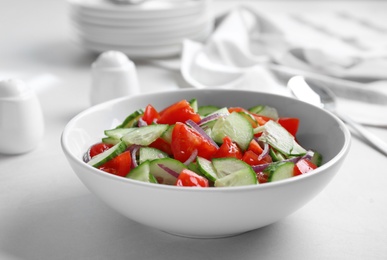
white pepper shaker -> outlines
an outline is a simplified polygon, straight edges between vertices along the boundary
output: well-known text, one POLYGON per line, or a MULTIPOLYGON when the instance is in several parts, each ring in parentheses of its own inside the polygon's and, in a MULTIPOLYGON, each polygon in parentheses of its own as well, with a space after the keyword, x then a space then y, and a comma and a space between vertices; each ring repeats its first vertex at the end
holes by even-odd
POLYGON ((138 78, 135 64, 123 53, 116 51, 107 51, 102 53, 92 65, 92 83, 90 93, 91 104, 94 105, 109 100, 125 96, 137 94, 140 92, 138 78))
POLYGON ((34 149, 42 139, 44 134, 44 119, 40 103, 34 91, 21 80, 15 79, 0 80, 0 153, 7 154, 19 154, 28 152, 34 149))

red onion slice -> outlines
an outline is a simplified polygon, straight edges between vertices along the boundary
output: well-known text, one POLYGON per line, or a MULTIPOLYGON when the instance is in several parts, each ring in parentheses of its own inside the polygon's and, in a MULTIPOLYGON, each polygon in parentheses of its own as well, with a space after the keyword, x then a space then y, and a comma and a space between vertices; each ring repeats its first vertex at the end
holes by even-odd
MULTIPOLYGON (((306 154, 302 156, 300 156, 289 158, 281 161, 284 162, 292 162, 296 164, 299 160, 304 159, 310 159, 312 158, 314 153, 312 150, 308 150, 306 154)), ((264 163, 266 164, 256 165, 251 166, 256 173, 261 172, 265 169, 270 165, 273 163, 264 163)))
POLYGON ((140 117, 138 121, 138 127, 141 127, 149 125, 147 123, 147 122, 142 119, 142 117, 140 117))
POLYGON ((219 148, 219 147, 212 139, 212 138, 207 135, 207 134, 200 126, 190 119, 186 121, 186 124, 190 126, 197 132, 202 136, 209 142, 214 146, 217 148, 219 148))
POLYGON ((190 156, 184 163, 185 165, 189 165, 190 163, 194 161, 198 154, 198 151, 199 150, 195 149, 190 156))
POLYGON ((267 163, 263 164, 257 165, 252 166, 252 168, 256 173, 261 172, 268 167, 271 163, 267 163))
POLYGON ((141 147, 140 145, 131 145, 128 149, 131 153, 131 160, 132 158, 131 167, 134 168, 138 166, 136 155, 137 156, 138 151, 141 147))
MULTIPOLYGON (((271 162, 273 163, 268 163, 257 165, 253 165, 252 167, 253 169, 256 173, 261 172, 270 165, 276 162, 271 162)), ((291 157, 293 158, 289 158, 281 161, 282 162, 291 162, 296 163, 302 158, 304 157, 291 157)))
POLYGON ((306 159, 310 159, 308 160, 312 159, 313 155, 314 157, 314 151, 310 150, 308 150, 306 154, 301 158, 306 159))
POLYGON ((83 161, 86 163, 90 161, 91 160, 90 151, 91 147, 89 148, 88 149, 84 154, 83 157, 83 161))
POLYGON ((177 178, 179 177, 179 173, 166 166, 163 164, 157 164, 158 166, 171 175, 177 178))
POLYGON ((262 160, 265 156, 269 154, 269 145, 266 143, 263 144, 264 147, 262 153, 258 156, 258 160, 262 160))
POLYGON ((205 117, 201 119, 198 123, 199 127, 200 126, 204 124, 217 119, 223 116, 223 115, 219 113, 214 113, 216 114, 212 114, 205 117))

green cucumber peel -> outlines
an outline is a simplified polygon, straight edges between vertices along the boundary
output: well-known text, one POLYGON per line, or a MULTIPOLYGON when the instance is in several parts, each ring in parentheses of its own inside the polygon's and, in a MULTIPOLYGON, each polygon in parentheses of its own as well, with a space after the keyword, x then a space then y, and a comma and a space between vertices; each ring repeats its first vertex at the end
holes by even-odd
POLYGON ((262 171, 268 176, 268 181, 271 182, 277 181, 289 178, 294 176, 294 168, 295 164, 293 162, 287 161, 278 161, 280 162, 275 162, 271 164, 266 168, 262 171))
POLYGON ((130 171, 126 177, 130 179, 150 183, 157 183, 157 181, 155 177, 150 173, 150 162, 148 161, 146 161, 142 163, 135 168, 130 171))
POLYGON ((168 129, 169 125, 165 124, 151 124, 153 125, 149 125, 141 127, 134 128, 134 130, 123 136, 121 140, 125 142, 128 146, 134 144, 144 146, 148 146, 158 138, 168 129))
POLYGON ((222 117, 217 120, 213 127, 211 132, 211 136, 214 141, 218 143, 222 143, 225 136, 229 137, 244 151, 247 149, 250 143, 254 136, 253 129, 251 124, 244 116, 237 112, 233 112, 226 117, 222 117))
POLYGON ((126 150, 127 146, 124 142, 119 142, 107 150, 95 156, 89 161, 87 163, 92 166, 94 167, 98 167, 117 156, 126 150))
POLYGON ((144 113, 144 110, 142 109, 138 109, 126 117, 122 124, 119 125, 115 128, 128 128, 136 126, 141 116, 142 117, 144 113))
POLYGON ((216 181, 219 177, 217 172, 212 162, 211 161, 204 158, 198 156, 196 160, 197 162, 197 166, 202 175, 204 175, 208 180, 212 181, 216 181))
POLYGON ((259 138, 259 140, 267 143, 273 147, 282 154, 287 157, 294 156, 298 156, 305 155, 307 151, 295 141, 294 137, 284 128, 279 124, 273 120, 269 120, 264 126, 265 128, 262 134, 259 138))
POLYGON ((141 164, 145 162, 146 161, 151 161, 157 159, 164 158, 168 157, 168 154, 158 149, 150 147, 142 147, 140 148, 139 149, 139 163, 141 164))

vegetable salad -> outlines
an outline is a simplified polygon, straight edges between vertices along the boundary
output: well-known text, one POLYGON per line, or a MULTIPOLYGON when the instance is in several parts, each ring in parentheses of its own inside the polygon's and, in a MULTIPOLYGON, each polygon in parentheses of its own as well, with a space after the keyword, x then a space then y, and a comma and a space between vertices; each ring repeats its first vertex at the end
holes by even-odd
POLYGON ((280 180, 307 173, 321 165, 322 157, 318 152, 306 149, 297 142, 297 134, 299 123, 298 117, 281 117, 273 106, 259 105, 250 108, 236 107, 219 107, 210 105, 198 106, 198 100, 194 99, 189 101, 183 99, 159 111, 150 104, 143 109, 139 109, 130 114, 117 128, 105 130, 101 142, 92 145, 84 155, 83 160, 88 164, 108 173, 140 181, 168 185, 204 187, 225 187, 261 184, 280 180))

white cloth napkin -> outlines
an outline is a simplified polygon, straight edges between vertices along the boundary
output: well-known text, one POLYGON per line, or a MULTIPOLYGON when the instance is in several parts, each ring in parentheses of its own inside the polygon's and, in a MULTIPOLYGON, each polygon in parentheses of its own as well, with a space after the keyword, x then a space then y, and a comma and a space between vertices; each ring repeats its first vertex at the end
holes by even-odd
POLYGON ((220 87, 225 88, 233 88, 252 89, 270 92, 281 92, 286 91, 275 79, 271 73, 265 68, 265 64, 270 61, 271 57, 267 54, 273 52, 280 47, 283 35, 281 31, 264 18, 249 11, 245 8, 241 7, 234 10, 219 19, 220 21, 216 29, 205 44, 200 43, 189 40, 184 41, 181 59, 181 72, 185 80, 192 86, 198 88, 216 88, 220 87), (279 43, 275 47, 268 43, 275 41, 279 43))
POLYGON ((251 89, 277 93, 288 94, 287 90, 279 83, 267 68, 267 64, 274 61, 279 64, 289 67, 316 73, 340 77, 349 77, 382 79, 387 78, 387 52, 380 49, 364 50, 360 51, 358 46, 354 47, 354 41, 350 44, 332 33, 316 29, 317 25, 308 24, 305 17, 286 15, 265 15, 258 12, 249 7, 240 6, 219 18, 215 30, 204 44, 188 40, 184 41, 181 59, 181 72, 185 80, 192 86, 198 88, 215 87, 251 89))

